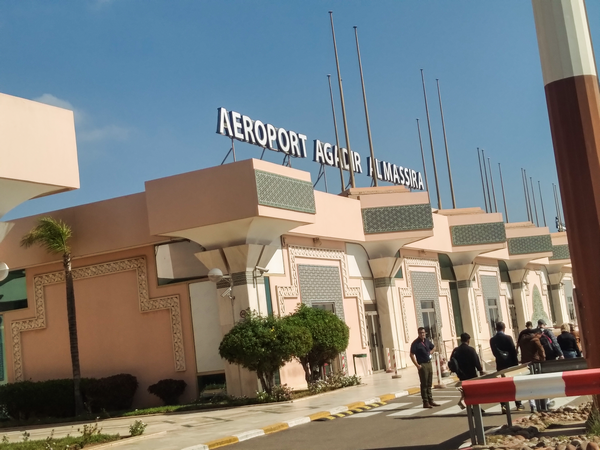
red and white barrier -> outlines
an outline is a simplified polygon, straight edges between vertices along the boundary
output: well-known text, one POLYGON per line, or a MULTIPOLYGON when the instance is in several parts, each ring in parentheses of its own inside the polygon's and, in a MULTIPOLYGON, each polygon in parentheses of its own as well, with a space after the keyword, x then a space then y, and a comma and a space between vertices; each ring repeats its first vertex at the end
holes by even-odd
POLYGON ((480 380, 467 380, 462 382, 462 388, 464 395, 464 403, 468 405, 475 405, 489 403, 499 403, 512 401, 545 398, 600 394, 600 368, 583 370, 545 374, 517 376, 513 377, 484 379, 480 380))
POLYGON ((386 348, 387 358, 387 362, 386 373, 390 373, 393 371, 392 368, 391 358, 390 353, 390 349, 388 348, 386 348))

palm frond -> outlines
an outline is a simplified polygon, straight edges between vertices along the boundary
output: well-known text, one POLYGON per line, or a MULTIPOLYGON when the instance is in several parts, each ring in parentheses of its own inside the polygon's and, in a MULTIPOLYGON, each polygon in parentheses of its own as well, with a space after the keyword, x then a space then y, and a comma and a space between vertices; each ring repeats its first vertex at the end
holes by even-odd
POLYGON ((70 253, 70 247, 68 242, 72 235, 72 231, 69 225, 60 220, 55 219, 51 217, 43 217, 38 220, 37 225, 28 233, 22 237, 20 244, 23 248, 28 248, 33 245, 38 244, 46 249, 49 253, 56 253, 65 254, 70 253))

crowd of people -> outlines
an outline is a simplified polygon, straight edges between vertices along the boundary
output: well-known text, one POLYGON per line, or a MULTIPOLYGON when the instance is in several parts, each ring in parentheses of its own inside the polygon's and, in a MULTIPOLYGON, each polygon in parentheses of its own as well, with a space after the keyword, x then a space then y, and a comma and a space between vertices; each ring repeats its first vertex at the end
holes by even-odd
MULTIPOLYGON (((548 328, 545 320, 541 319, 537 321, 537 328, 533 328, 532 322, 527 322, 525 328, 519 333, 516 344, 511 336, 505 333, 505 325, 502 321, 496 323, 496 333, 490 340, 490 347, 495 359, 496 372, 525 363, 540 362, 549 360, 582 357, 579 333, 573 325, 566 323, 562 325, 560 335, 555 336, 551 328, 548 328)), ((418 331, 420 336, 412 343, 410 354, 412 361, 418 369, 421 387, 421 394, 424 408, 430 408, 438 405, 433 401, 431 388, 433 375, 431 356, 435 348, 433 343, 427 338, 425 329, 421 327, 418 331)), ((472 379, 485 374, 483 370, 479 356, 474 348, 469 345, 471 337, 467 332, 460 335, 461 344, 454 349, 449 359, 449 367, 458 377, 462 381, 472 379)), ((520 401, 515 401, 516 409, 520 411, 525 409, 520 401)), ((530 400, 530 407, 533 412, 535 408, 534 401, 530 400)), ((502 405, 502 412, 506 414, 505 405, 502 405)))

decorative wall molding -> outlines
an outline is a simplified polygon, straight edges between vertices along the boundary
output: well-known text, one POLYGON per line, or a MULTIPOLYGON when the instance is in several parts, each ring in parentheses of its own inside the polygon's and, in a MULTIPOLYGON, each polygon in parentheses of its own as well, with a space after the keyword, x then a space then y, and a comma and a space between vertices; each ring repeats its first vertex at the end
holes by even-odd
MULTIPOLYGON (((498 294, 501 295, 500 289, 501 281, 499 267, 495 266, 481 265, 478 264, 476 268, 476 274, 478 286, 476 290, 475 304, 478 306, 477 296, 482 297, 482 304, 485 308, 485 313, 486 319, 489 324, 489 313, 487 307, 487 302, 483 290, 483 284, 481 278, 481 271, 492 272, 495 274, 498 290, 498 294)), ((505 294, 505 305, 507 317, 510 317, 510 309, 507 296, 505 294)), ((501 310, 499 312, 500 320, 503 321, 504 315, 501 310)), ((477 309, 478 322, 480 322, 479 310, 477 309)), ((479 323, 479 331, 482 332, 481 323, 479 323)), ((498 305, 500 309, 500 297, 498 298, 498 305)), ((495 275, 486 275, 490 277, 495 275)))
MULTIPOLYGON (((404 261, 406 265, 405 277, 407 281, 407 288, 401 290, 401 296, 414 298, 411 276, 409 276, 409 270, 420 267, 433 267, 435 270, 438 288, 438 297, 446 297, 450 325, 452 337, 456 335, 456 330, 455 326, 452 302, 449 288, 443 287, 442 282, 440 269, 438 260, 434 260, 411 258, 405 258, 404 261)), ((442 328, 442 321, 440 320, 439 328, 442 328)), ((405 324, 405 333, 408 333, 407 329, 405 324)), ((420 320, 417 317, 417 322, 420 320)))
MULTIPOLYGON (((140 312, 148 312, 166 309, 170 311, 171 326, 175 367, 175 371, 186 371, 186 366, 183 339, 181 314, 179 296, 175 295, 157 298, 149 298, 147 273, 145 257, 139 257, 76 268, 72 270, 74 281, 78 280, 114 274, 132 270, 136 270, 139 304, 140 312)), ((64 271, 34 275, 34 303, 35 317, 26 319, 12 321, 11 330, 13 357, 14 381, 24 381, 22 357, 21 332, 46 328, 46 323, 44 287, 50 285, 64 282, 64 271)))
POLYGON ((287 248, 289 260, 289 273, 291 284, 290 286, 277 286, 277 299, 279 307, 279 314, 282 315, 286 313, 285 306, 285 298, 300 298, 297 258, 317 259, 337 261, 340 265, 343 291, 344 298, 356 298, 359 312, 359 320, 362 348, 367 348, 368 344, 368 337, 366 327, 364 303, 360 287, 351 287, 349 284, 349 274, 346 253, 342 250, 307 247, 288 245, 287 248))

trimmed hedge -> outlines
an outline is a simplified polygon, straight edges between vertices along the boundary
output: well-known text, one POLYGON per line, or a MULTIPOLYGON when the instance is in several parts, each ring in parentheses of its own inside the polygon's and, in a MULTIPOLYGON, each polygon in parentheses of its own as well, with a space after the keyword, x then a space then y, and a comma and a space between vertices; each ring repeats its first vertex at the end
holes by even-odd
MULTIPOLYGON (((71 417, 75 416, 73 379, 56 379, 37 382, 27 381, 12 383, 0 386, 0 405, 4 405, 9 416, 18 420, 25 420, 31 417, 71 417)), ((130 408, 138 385, 136 377, 128 374, 121 374, 99 379, 91 378, 82 379, 81 388, 84 401, 92 412, 110 411, 121 410, 130 408)))
POLYGON ((163 401, 165 405, 177 405, 179 398, 183 393, 187 385, 187 384, 184 380, 164 379, 148 387, 148 392, 157 396, 163 401))

